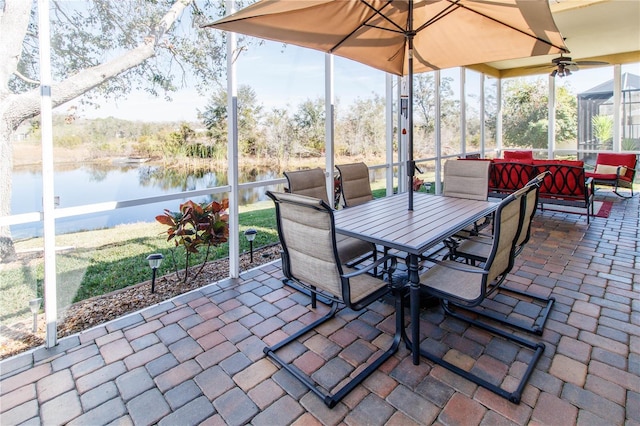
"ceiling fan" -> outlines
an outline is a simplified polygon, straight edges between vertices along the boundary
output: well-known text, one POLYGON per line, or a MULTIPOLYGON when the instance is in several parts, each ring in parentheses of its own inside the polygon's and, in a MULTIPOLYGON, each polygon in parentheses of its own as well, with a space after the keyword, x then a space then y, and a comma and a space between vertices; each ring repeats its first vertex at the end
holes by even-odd
POLYGON ((559 76, 560 77, 570 76, 574 72, 579 70, 579 66, 595 66, 608 65, 608 62, 594 61, 573 61, 571 57, 563 56, 561 53, 560 57, 552 59, 552 63, 553 71, 549 74, 553 77, 559 76))

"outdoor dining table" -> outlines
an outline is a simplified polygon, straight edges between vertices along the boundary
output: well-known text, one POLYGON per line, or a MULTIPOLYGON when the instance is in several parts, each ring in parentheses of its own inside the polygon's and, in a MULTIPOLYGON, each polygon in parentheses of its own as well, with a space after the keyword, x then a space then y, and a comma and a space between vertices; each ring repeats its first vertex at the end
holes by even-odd
POLYGON ((441 242, 476 221, 490 214, 497 209, 499 203, 492 201, 481 201, 415 192, 414 197, 414 210, 406 209, 408 194, 403 193, 372 200, 360 205, 339 210, 334 212, 336 232, 365 240, 390 249, 395 249, 408 255, 408 277, 410 284, 411 347, 414 365, 419 365, 419 333, 420 287, 418 262, 421 255, 441 242))

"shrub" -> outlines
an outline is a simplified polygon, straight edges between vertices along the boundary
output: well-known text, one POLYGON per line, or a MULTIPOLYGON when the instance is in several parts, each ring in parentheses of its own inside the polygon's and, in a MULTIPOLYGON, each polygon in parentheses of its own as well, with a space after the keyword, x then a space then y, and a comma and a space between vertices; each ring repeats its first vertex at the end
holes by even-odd
POLYGON ((156 216, 156 220, 162 224, 168 226, 167 233, 167 241, 173 240, 176 247, 182 247, 185 251, 185 263, 184 274, 181 278, 174 255, 173 259, 177 276, 185 284, 189 276, 189 264, 190 254, 198 253, 202 246, 206 246, 206 252, 203 262, 193 277, 195 279, 203 269, 207 261, 212 246, 217 246, 228 241, 229 231, 227 208, 228 208, 228 199, 224 199, 220 202, 214 201, 208 204, 204 203, 200 204, 190 200, 180 205, 178 212, 172 212, 166 209, 163 215, 156 216))

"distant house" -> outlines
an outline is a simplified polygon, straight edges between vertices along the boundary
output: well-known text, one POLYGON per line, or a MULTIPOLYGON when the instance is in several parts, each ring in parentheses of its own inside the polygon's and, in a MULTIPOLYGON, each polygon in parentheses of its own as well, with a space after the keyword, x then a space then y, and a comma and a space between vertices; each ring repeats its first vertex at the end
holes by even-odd
MULTIPOLYGON (((578 113, 578 156, 582 150, 607 149, 600 145, 594 136, 592 121, 594 116, 601 115, 613 117, 613 110, 614 80, 612 79, 577 95, 578 113)), ((640 150, 640 76, 625 72, 621 77, 622 109, 621 113, 622 121, 621 135, 622 141, 622 150, 640 150)))

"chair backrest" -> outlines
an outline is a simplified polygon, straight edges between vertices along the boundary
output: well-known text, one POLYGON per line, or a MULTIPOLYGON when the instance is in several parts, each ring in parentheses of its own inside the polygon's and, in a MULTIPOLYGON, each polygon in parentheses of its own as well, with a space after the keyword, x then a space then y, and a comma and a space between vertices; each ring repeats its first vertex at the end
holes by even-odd
POLYGON ((453 197, 477 200, 487 200, 488 196, 488 192, 489 172, 490 162, 486 161, 468 160, 447 160, 444 165, 444 182, 443 195, 453 197))
POLYGON ((345 207, 350 207, 358 205, 373 199, 373 197, 370 185, 369 170, 364 162, 339 165, 335 165, 339 172, 341 189, 345 207))
MULTIPOLYGON (((596 168, 595 173, 616 174, 617 166, 622 166, 626 168, 626 172, 622 174, 625 179, 632 181, 635 176, 635 171, 637 163, 637 158, 636 154, 630 153, 598 153, 596 160, 596 168), (614 170, 611 169, 603 171, 598 171, 599 167, 598 166, 612 166, 614 170)), ((602 167, 599 168, 602 170, 602 167)))
POLYGON ((532 220, 536 213, 540 188, 546 176, 552 174, 548 171, 539 174, 528 182, 525 187, 529 189, 525 192, 524 209, 521 228, 516 240, 516 255, 519 254, 523 247, 528 241, 530 238, 532 220))
POLYGON ((334 297, 342 300, 341 274, 343 273, 337 252, 333 214, 331 207, 325 202, 317 198, 294 194, 268 191, 267 195, 275 202, 278 233, 283 251, 283 272, 287 277, 329 293, 334 297))
POLYGON ((507 274, 513 267, 515 254, 515 242, 523 222, 523 215, 525 208, 521 205, 527 198, 523 196, 532 188, 525 187, 515 192, 502 200, 496 212, 494 220, 494 237, 491 252, 485 263, 485 268, 488 272, 485 278, 485 286, 495 281, 501 282, 507 274))
POLYGON ((287 191, 291 193, 316 198, 321 200, 330 205, 326 187, 326 177, 322 169, 318 168, 313 169, 283 172, 288 182, 288 186, 287 191))

